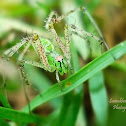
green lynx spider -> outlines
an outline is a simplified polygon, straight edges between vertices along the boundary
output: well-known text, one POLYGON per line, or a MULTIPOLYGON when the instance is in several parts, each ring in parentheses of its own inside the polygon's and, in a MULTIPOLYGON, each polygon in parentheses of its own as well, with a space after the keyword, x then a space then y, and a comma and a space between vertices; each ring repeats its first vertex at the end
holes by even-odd
MULTIPOLYGON (((19 48, 25 44, 26 44, 26 46, 23 51, 19 56, 19 57, 18 61, 22 64, 20 66, 22 75, 27 84, 28 83, 24 70, 23 64, 25 63, 28 64, 38 67, 42 68, 47 71, 52 72, 56 71, 56 78, 60 86, 62 91, 62 85, 60 81, 58 73, 61 75, 66 74, 68 71, 68 67, 70 67, 72 69, 70 61, 71 56, 70 55, 70 37, 73 33, 74 34, 84 39, 85 39, 85 36, 93 37, 96 40, 101 43, 104 42, 103 39, 103 38, 100 34, 99 29, 98 31, 97 27, 95 23, 95 27, 98 32, 100 36, 100 38, 99 38, 94 35, 76 27, 75 25, 71 24, 72 25, 65 24, 64 32, 65 36, 65 40, 64 38, 65 43, 64 45, 61 39, 56 32, 55 27, 54 29, 54 24, 60 22, 60 21, 76 11, 83 11, 83 13, 85 13, 93 23, 92 19, 89 14, 84 7, 80 7, 65 14, 61 16, 58 16, 56 12, 52 11, 47 21, 46 22, 45 28, 51 33, 51 36, 53 36, 53 41, 55 41, 60 49, 62 53, 60 53, 55 50, 55 46, 52 43, 52 42, 46 39, 39 37, 36 32, 33 35, 29 36, 27 36, 21 40, 21 42, 4 52, 4 55, 8 58, 12 57, 13 54, 18 51, 19 48), (23 58, 25 54, 30 46, 31 44, 39 57, 40 62, 25 60, 23 58), (78 33, 81 32, 82 34, 78 33)), ((105 44, 106 46, 106 43, 105 44)))

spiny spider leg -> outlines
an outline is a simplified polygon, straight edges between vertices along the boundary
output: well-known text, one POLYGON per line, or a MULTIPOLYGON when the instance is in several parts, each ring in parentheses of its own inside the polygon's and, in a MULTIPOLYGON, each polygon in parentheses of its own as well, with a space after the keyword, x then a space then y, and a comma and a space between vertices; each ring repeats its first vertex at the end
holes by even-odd
POLYGON ((80 37, 81 39, 86 40, 89 46, 90 52, 91 54, 91 50, 92 50, 90 46, 90 42, 87 38, 87 36, 80 35, 80 34, 75 31, 71 31, 71 36, 73 34, 80 37))
POLYGON ((57 22, 53 22, 55 23, 59 22, 63 19, 67 17, 71 14, 77 11, 83 11, 84 15, 85 13, 89 19, 92 23, 99 34, 99 35, 104 41, 104 38, 101 32, 96 23, 93 19, 90 14, 85 7, 80 7, 75 9, 74 9, 65 14, 58 17, 56 17, 58 18, 53 21, 57 20, 55 21, 57 22))
POLYGON ((58 15, 55 11, 52 11, 49 16, 46 22, 45 28, 48 30, 49 28, 50 21, 51 23, 53 18, 54 20, 53 16, 55 16, 57 19, 58 15))
MULTIPOLYGON (((24 71, 24 63, 22 59, 23 59, 23 57, 32 43, 32 38, 31 40, 29 36, 29 41, 26 46, 22 52, 19 56, 18 60, 20 68, 21 73, 25 83, 28 85, 30 85, 28 80, 24 71)), ((27 98, 28 100, 28 96, 26 96, 27 98)), ((25 90, 25 92, 26 92, 26 91, 25 90)), ((29 103, 29 100, 28 101, 29 103)))
POLYGON ((28 49, 32 43, 32 41, 28 43, 22 52, 19 56, 18 61, 22 61, 23 58, 28 49))
POLYGON ((58 71, 56 69, 56 79, 60 87, 61 91, 63 91, 63 85, 59 78, 58 71))
POLYGON ((45 27, 48 31, 52 33, 54 40, 58 43, 59 49, 60 47, 63 52, 66 58, 69 59, 69 54, 68 56, 69 52, 66 48, 58 35, 55 30, 53 24, 57 22, 56 20, 58 16, 56 12, 52 12, 49 17, 46 23, 45 27), (53 16, 55 16, 56 14, 56 18, 53 18, 53 16))
POLYGON ((102 39, 100 39, 96 36, 92 34, 87 32, 84 30, 78 28, 74 25, 72 25, 74 24, 70 25, 70 29, 71 28, 73 33, 74 33, 82 38, 85 38, 83 36, 76 32, 77 31, 78 31, 82 32, 84 36, 88 36, 93 38, 97 41, 102 43, 103 42, 102 39))
POLYGON ((66 48, 68 52, 67 56, 68 54, 68 60, 67 61, 71 70, 72 74, 73 73, 73 69, 70 62, 71 55, 70 54, 70 36, 69 27, 66 23, 64 28, 65 40, 66 48))
MULTIPOLYGON (((24 63, 29 64, 36 67, 42 68, 47 71, 48 70, 49 72, 53 72, 53 70, 52 69, 47 69, 47 67, 46 67, 40 63, 39 63, 35 61, 23 60, 24 63)), ((62 85, 62 84, 59 78, 58 71, 56 69, 56 79, 59 84, 61 91, 63 90, 62 85)))
MULTIPOLYGON (((20 72, 22 75, 22 77, 24 81, 28 86, 29 84, 29 83, 27 79, 26 75, 24 71, 24 65, 22 61, 22 59, 27 50, 31 44, 32 42, 30 38, 29 37, 23 38, 21 42, 11 48, 4 52, 5 57, 7 54, 9 59, 14 53, 18 51, 18 49, 26 43, 27 43, 27 45, 19 57, 19 60, 20 72)), ((30 113, 31 113, 30 104, 29 103, 29 99, 27 95, 24 83, 23 82, 23 87, 26 99, 28 104, 29 112, 30 113)))
POLYGON ((30 101, 26 91, 26 85, 30 85, 30 84, 25 73, 24 68, 24 62, 22 61, 23 57, 25 54, 27 50, 31 44, 30 42, 29 42, 19 57, 18 61, 19 59, 19 62, 20 72, 22 76, 23 80, 25 83, 23 83, 23 88, 26 99, 26 100, 28 104, 29 114, 31 114, 31 110, 30 101))
POLYGON ((44 65, 41 63, 35 61, 23 60, 24 63, 29 64, 33 66, 35 66, 41 68, 42 68, 47 71, 48 70, 50 72, 52 72, 51 68, 49 69, 44 65))
POLYGON ((26 41, 24 38, 21 42, 9 49, 4 52, 3 54, 6 58, 7 54, 9 59, 15 52, 17 52, 20 47, 24 45, 27 41, 26 41))
MULTIPOLYGON (((99 35, 103 42, 107 50, 110 50, 110 48, 107 42, 106 42, 104 37, 102 33, 97 24, 90 14, 85 7, 82 7, 83 12, 85 13, 90 20, 91 22, 94 26, 99 35)), ((114 56, 112 55, 114 59, 115 60, 114 56)))
POLYGON ((81 11, 81 7, 80 7, 78 8, 77 8, 68 12, 65 14, 58 17, 57 17, 56 21, 58 21, 53 23, 55 23, 59 22, 63 19, 67 17, 71 14, 77 11, 81 11))
MULTIPOLYGON (((41 61, 40 65, 44 63, 48 65, 48 62, 45 63, 46 58, 47 58, 45 54, 45 52, 41 52, 45 50, 42 50, 43 48, 41 44, 37 34, 33 34, 33 36, 31 37, 26 37, 30 40, 29 41, 27 45, 19 57, 19 60, 18 58, 20 65, 20 71, 22 75, 24 81, 28 86, 29 84, 29 82, 26 76, 24 69, 24 63, 28 63, 27 62, 23 60, 22 61, 23 57, 30 46, 32 44, 35 50, 38 54, 40 59, 40 63, 41 61), (44 56, 44 60, 43 58, 44 56)), ((26 86, 25 88, 26 84, 25 86, 23 82, 23 87, 25 95, 27 102, 28 102, 29 113, 31 113, 31 110, 30 105, 29 102, 30 103, 29 100, 28 96, 26 92, 26 86)), ((45 67, 47 70, 48 67, 49 66, 45 67)), ((31 65, 33 65, 32 63, 31 65)))
POLYGON ((25 71, 24 71, 24 64, 23 61, 20 61, 19 67, 20 67, 20 73, 21 73, 24 82, 23 82, 23 90, 24 90, 24 93, 26 98, 26 100, 28 104, 29 114, 31 114, 31 107, 30 107, 30 102, 26 91, 26 85, 25 84, 29 85, 29 83, 27 77, 26 77, 25 71), (25 82, 25 83, 24 83, 25 82))
MULTIPOLYGON (((58 19, 53 20, 53 23, 55 23, 59 22, 66 17, 67 17, 71 14, 77 11, 83 11, 84 15, 85 13, 89 19, 94 26, 99 35, 102 40, 102 41, 107 49, 108 50, 110 50, 108 43, 106 42, 103 35, 98 26, 90 14, 85 7, 80 7, 78 8, 77 8, 73 10, 72 10, 65 14, 58 17, 56 18, 58 19)), ((112 55, 114 60, 115 60, 114 56, 112 55)))
POLYGON ((66 23, 64 28, 65 40, 66 48, 67 50, 69 55, 68 56, 69 61, 70 59, 70 37, 69 28, 67 24, 66 23))
MULTIPOLYGON (((84 37, 75 31, 80 31, 85 35, 83 36, 88 36, 93 38, 97 41, 100 42, 100 45, 104 43, 105 47, 106 45, 107 50, 111 50, 110 49, 107 43, 102 36, 102 39, 101 37, 99 38, 96 36, 92 34, 87 32, 84 30, 77 28, 75 25, 71 24, 70 27, 72 29, 74 29, 70 32, 82 38, 82 39, 86 38, 84 37)), ((111 52, 110 52, 114 60, 115 60, 115 58, 111 52)), ((101 35, 103 36, 102 33, 101 35)))
POLYGON ((26 76, 24 69, 24 62, 22 60, 19 65, 22 77, 23 77, 23 79, 28 86, 29 84, 29 83, 26 76))
POLYGON ((45 51, 43 46, 37 34, 34 34, 33 37, 33 43, 32 44, 39 57, 41 63, 47 67, 49 69, 50 69, 49 65, 45 51))

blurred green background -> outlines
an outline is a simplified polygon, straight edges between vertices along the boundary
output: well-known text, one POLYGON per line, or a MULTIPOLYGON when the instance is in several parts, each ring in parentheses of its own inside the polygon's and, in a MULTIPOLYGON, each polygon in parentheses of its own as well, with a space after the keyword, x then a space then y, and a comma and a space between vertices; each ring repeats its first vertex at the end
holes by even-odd
MULTIPOLYGON (((27 34, 38 33, 41 37, 51 39, 48 33, 44 28, 46 19, 51 11, 57 11, 58 14, 61 15, 71 10, 81 6, 85 6, 92 16, 97 23, 105 38, 111 48, 126 39, 126 0, 114 0, 116 1, 108 0, 5 0, 1 0, 0 3, 0 55, 1 57, 3 52, 17 43, 20 42, 22 35, 23 37, 27 34)), ((113 105, 118 105, 126 106, 126 103, 110 103, 108 102, 111 98, 117 100, 123 97, 126 101, 126 56, 125 56, 104 70, 102 74, 96 76, 104 76, 104 97, 100 97, 98 98, 97 94, 100 95, 99 90, 92 91, 92 87, 88 84, 95 80, 91 79, 85 83, 81 89, 81 104, 74 123, 77 126, 93 126, 98 125, 105 126, 119 126, 117 125, 126 126, 126 121, 125 119, 126 115, 126 111, 122 112, 121 108, 120 110, 113 109, 113 105), (103 109, 100 105, 100 99, 104 99, 108 101, 103 104, 103 109), (97 115, 96 113, 100 113, 101 115, 97 115), (97 110, 96 108, 92 106, 97 106, 97 110), (103 119, 102 116, 102 112, 103 114, 103 119)), ((3 80, 2 75, 5 74, 6 75, 7 93, 9 102, 13 108, 19 110, 24 107, 27 103, 22 86, 21 78, 18 73, 17 66, 16 62, 19 55, 23 48, 22 48, 13 56, 8 64, 0 64, 0 78, 1 90, 4 95, 4 89, 2 88, 3 80)), ((29 65, 25 65, 25 69, 29 80, 32 85, 30 86, 26 86, 29 99, 32 100, 38 93, 47 89, 53 84, 56 83, 55 73, 50 73, 38 68, 33 67, 29 65)), ((78 54, 80 66, 82 67, 102 52, 106 49, 101 48, 100 44, 92 44, 94 40, 89 38, 90 42, 90 45, 83 41, 73 37, 73 42, 76 48, 78 54)), ((53 126, 54 121, 57 121, 57 126, 58 126, 58 118, 60 117, 59 112, 61 108, 62 111, 63 100, 65 105, 64 97, 66 99, 68 98, 63 96, 54 99, 38 107, 34 111, 34 113, 47 117, 49 121, 48 125, 53 126)), ((55 25, 57 32, 59 36, 63 37, 63 27, 66 22, 69 24, 72 23, 93 34, 98 35, 94 27, 90 22, 88 18, 82 12, 78 12, 66 18, 62 23, 55 25)), ((34 52, 34 51, 31 47, 27 54, 26 58, 37 60, 38 58, 34 52)), ((67 126, 71 126, 72 124, 63 123, 62 125, 67 126)), ((61 80, 67 78, 67 74, 61 78, 61 80)), ((68 112, 64 116, 73 114, 68 112)), ((72 119, 68 118, 66 122, 72 119)), ((76 104, 76 98, 74 103, 71 104, 76 104)), ((62 122, 60 120, 59 126, 62 122)))

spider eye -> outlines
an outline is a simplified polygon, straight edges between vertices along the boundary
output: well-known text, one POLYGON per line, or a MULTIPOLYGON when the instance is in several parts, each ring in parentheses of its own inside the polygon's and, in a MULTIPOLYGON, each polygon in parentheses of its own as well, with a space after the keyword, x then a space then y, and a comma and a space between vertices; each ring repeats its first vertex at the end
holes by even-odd
POLYGON ((62 55, 58 55, 56 58, 56 61, 61 62, 62 62, 63 58, 63 56, 62 55))

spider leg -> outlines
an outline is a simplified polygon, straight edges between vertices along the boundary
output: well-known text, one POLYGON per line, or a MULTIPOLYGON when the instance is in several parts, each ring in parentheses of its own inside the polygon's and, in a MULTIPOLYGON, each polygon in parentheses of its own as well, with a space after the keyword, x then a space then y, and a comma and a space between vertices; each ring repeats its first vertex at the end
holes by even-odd
MULTIPOLYGON (((92 50, 90 46, 90 42, 87 38, 87 36, 82 35, 78 33, 75 31, 71 31, 71 36, 73 34, 79 37, 85 41, 85 39, 88 44, 90 51, 91 56, 92 54, 92 50)), ((100 42, 100 44, 101 44, 101 43, 100 42)))
POLYGON ((22 60, 19 65, 22 77, 23 77, 23 79, 27 85, 31 85, 30 84, 26 76, 24 69, 24 62, 22 60))
POLYGON ((5 57, 8 56, 7 58, 9 59, 14 53, 18 51, 18 49, 22 46, 27 42, 25 38, 23 39, 22 40, 22 41, 16 45, 5 51, 3 54, 5 57))
POLYGON ((28 104, 29 113, 31 114, 31 110, 30 103, 26 90, 26 85, 24 84, 30 85, 30 84, 26 76, 24 69, 24 62, 22 60, 19 65, 20 68, 20 72, 22 76, 23 80, 25 83, 23 83, 23 88, 26 99, 26 100, 28 104))
POLYGON ((70 25, 70 27, 72 29, 72 32, 73 34, 77 35, 83 39, 86 39, 87 36, 94 38, 97 41, 101 43, 103 42, 103 40, 97 37, 98 37, 90 33, 86 32, 85 30, 80 29, 74 25, 72 24, 72 25, 70 25), (81 32, 83 35, 79 34, 78 32, 81 32), (77 32, 77 31, 79 31, 77 32))
MULTIPOLYGON (((84 15, 85 13, 89 19, 94 26, 99 35, 102 40, 102 44, 103 42, 107 50, 110 50, 110 48, 107 42, 106 42, 104 37, 101 31, 96 23, 90 14, 85 7, 80 7, 75 9, 74 9, 65 14, 58 17, 57 16, 56 22, 53 23, 59 22, 63 19, 67 17, 71 14, 77 11, 83 11, 84 15)), ((114 56, 112 55, 114 60, 115 60, 114 56)), ((55 21, 55 20, 54 19, 54 21, 55 21)))
POLYGON ((34 37, 33 37, 33 43, 32 44, 39 57, 41 64, 42 64, 45 66, 49 69, 50 69, 50 66, 49 66, 48 60, 46 55, 45 49, 44 49, 43 45, 42 45, 41 40, 39 38, 37 34, 34 34, 34 37), (35 38, 35 37, 37 37, 35 38), (35 40, 34 40, 35 39, 35 40))
POLYGON ((73 69, 70 62, 71 55, 70 54, 70 37, 69 26, 66 24, 64 28, 65 39, 67 52, 68 52, 66 58, 67 56, 67 61, 70 68, 73 74, 73 69))
POLYGON ((55 70, 50 68, 49 70, 44 64, 43 65, 40 61, 40 63, 35 61, 23 60, 24 63, 37 67, 41 68, 47 71, 52 72, 55 70))
POLYGON ((65 39, 66 45, 66 49, 68 53, 67 56, 68 54, 67 58, 68 56, 68 60, 70 60, 70 37, 69 28, 67 24, 66 23, 64 29, 65 39))
POLYGON ((57 18, 57 22, 59 22, 63 19, 67 17, 73 13, 77 11, 81 11, 81 7, 74 9, 70 11, 65 14, 58 17, 57 18))
MULTIPOLYGON (((72 29, 71 33, 74 34, 85 40, 87 39, 87 36, 90 37, 94 38, 96 41, 100 42, 100 45, 102 45, 104 43, 105 46, 106 46, 106 47, 109 50, 109 47, 108 47, 106 42, 104 42, 104 40, 102 38, 98 38, 97 36, 94 35, 85 31, 85 30, 82 30, 82 29, 77 28, 75 25, 72 24, 70 25, 71 30, 72 29), (79 33, 78 32, 81 32, 82 34, 79 33), (79 31, 77 32, 77 31, 79 31), (84 34, 82 35, 82 34, 84 34)), ((114 60, 116 59, 114 57, 113 54, 110 52, 114 60)), ((87 41, 87 42, 90 43, 87 41)), ((91 49, 90 50, 91 50, 91 49)))
POLYGON ((86 14, 89 19, 94 26, 99 35, 102 40, 103 40, 104 44, 108 50, 110 49, 106 41, 105 40, 103 35, 97 24, 90 14, 85 7, 83 7, 81 8, 84 14, 86 14))
MULTIPOLYGON (((45 69, 43 70, 48 70, 50 72, 54 72, 55 70, 55 68, 53 69, 50 68, 49 70, 47 67, 40 63, 35 61, 23 60, 23 64, 24 63, 37 67, 45 69)), ((59 84, 59 85, 62 92, 62 84, 59 78, 58 71, 56 71, 56 79, 59 84)), ((23 73, 24 73, 24 72, 23 71, 23 73)), ((23 76, 24 76, 24 75, 23 74, 23 76)), ((27 83, 27 80, 26 81, 27 83)))
POLYGON ((58 71, 56 71, 56 79, 60 87, 61 91, 63 91, 63 87, 62 83, 59 78, 58 71))
POLYGON ((50 24, 54 18, 53 17, 54 15, 57 19, 58 15, 57 12, 53 11, 52 11, 49 16, 49 17, 46 22, 46 23, 45 27, 48 31, 50 24))
POLYGON ((60 38, 57 33, 54 27, 54 23, 58 22, 57 21, 58 16, 56 12, 51 12, 51 13, 46 23, 46 24, 45 28, 50 32, 51 32, 52 35, 54 39, 54 41, 56 41, 59 47, 63 52, 67 59, 69 59, 69 54, 68 56, 69 52, 69 49, 68 51, 60 38), (53 18, 53 16, 56 16, 56 18, 53 18))
POLYGON ((32 41, 29 41, 28 43, 20 55, 19 54, 18 61, 22 61, 23 58, 28 49, 32 43, 32 41))
POLYGON ((90 46, 90 41, 87 39, 87 37, 91 37, 93 38, 100 43, 100 45, 103 44, 103 42, 102 39, 99 38, 96 36, 90 33, 87 32, 86 31, 79 29, 75 25, 74 28, 72 28, 71 34, 74 34, 74 35, 78 36, 85 41, 85 39, 89 46, 89 49, 90 49, 90 54, 92 55, 92 50, 90 46), (78 33, 79 31, 81 31, 81 34, 80 33, 78 33), (78 32, 77 31, 78 31, 78 32))
MULTIPOLYGON (((87 16, 91 22, 94 26, 99 35, 102 40, 102 41, 101 45, 103 42, 107 50, 110 50, 110 48, 103 35, 97 24, 90 14, 85 7, 81 7, 81 9, 87 16)), ((114 60, 116 60, 116 59, 112 53, 113 52, 110 52, 114 60)))

